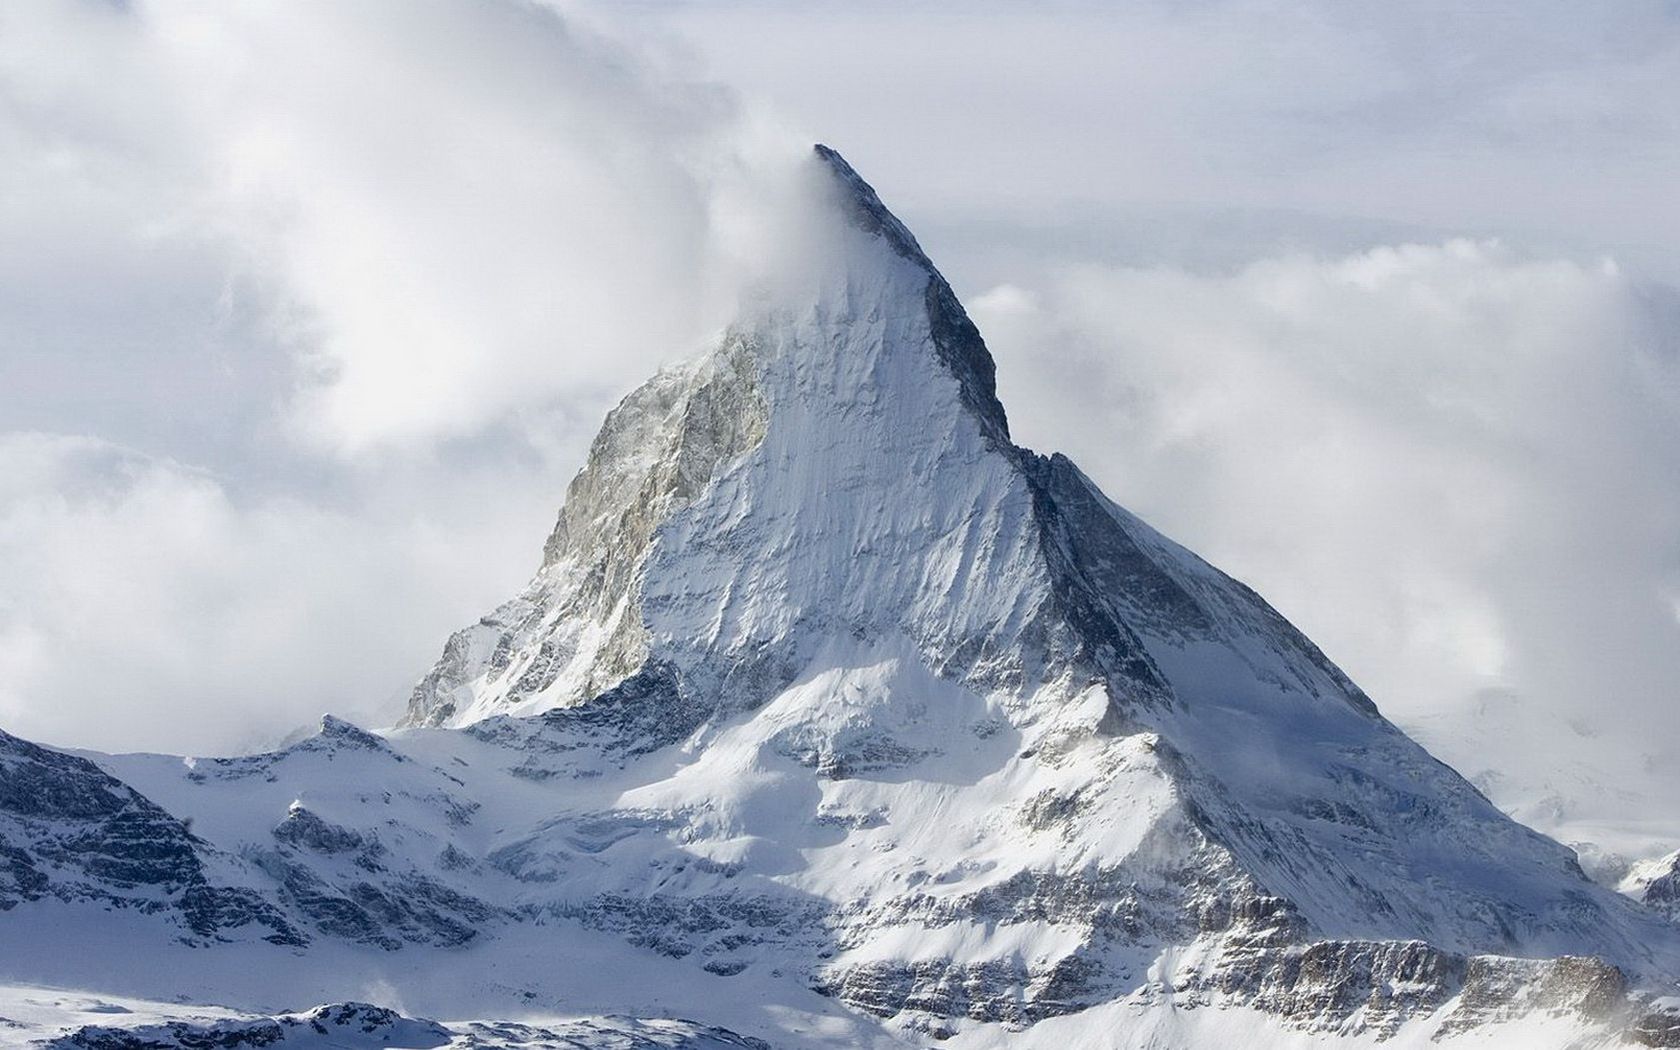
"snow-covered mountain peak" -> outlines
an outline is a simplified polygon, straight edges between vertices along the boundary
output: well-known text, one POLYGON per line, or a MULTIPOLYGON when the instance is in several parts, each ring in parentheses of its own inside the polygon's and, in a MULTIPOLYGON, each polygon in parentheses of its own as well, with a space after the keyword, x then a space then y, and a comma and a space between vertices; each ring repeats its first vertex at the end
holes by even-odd
POLYGON ((997 396, 995 364, 979 334, 947 282, 922 249, 911 231, 884 206, 876 192, 837 151, 820 144, 813 147, 817 159, 833 174, 837 209, 851 226, 879 239, 881 243, 915 266, 927 279, 921 291, 929 319, 930 333, 940 359, 958 380, 966 403, 984 419, 1000 438, 1007 440, 1009 435, 1006 413, 997 396))
POLYGON ((855 227, 883 238, 892 250, 930 270, 935 269, 911 231, 886 208, 875 191, 835 149, 819 143, 812 147, 816 160, 833 176, 836 203, 842 215, 855 227))
MULTIPOLYGON (((1505 819, 1473 788, 1390 725, 1352 682, 1259 597, 1112 503, 1065 457, 1041 457, 1011 444, 985 343, 912 235, 837 153, 817 147, 845 221, 813 287, 744 316, 709 354, 649 381, 611 413, 568 497, 539 573, 523 594, 455 637, 412 699, 410 725, 445 725, 573 707, 624 712, 626 726, 645 734, 632 709, 661 711, 662 745, 682 741, 687 757, 657 806, 708 811, 716 833, 737 841, 781 839, 786 828, 753 820, 777 784, 815 777, 825 810, 862 814, 944 807, 951 819, 919 841, 916 864, 877 862, 855 883, 822 887, 876 901, 907 889, 933 856, 956 899, 1015 879, 1072 878, 1084 895, 1116 878, 1159 886, 1151 928, 1188 923, 1281 945, 1305 936, 1365 941, 1418 938, 1446 951, 1595 952, 1637 969, 1675 951, 1628 903, 1589 884, 1567 850, 1505 819), (906 786, 860 790, 858 778, 906 786)), ((1087 948, 1027 966, 1022 980, 1042 980, 1087 948)), ((859 961, 853 983, 881 980, 879 967, 859 961)))
POLYGON ((813 159, 836 220, 812 266, 751 305, 705 354, 652 378, 610 412, 567 496, 529 586, 459 633, 414 692, 403 728, 385 738, 328 718, 317 735, 273 754, 186 763, 157 755, 75 760, 0 737, 0 831, 28 849, 0 855, 0 909, 89 900, 170 911, 193 936, 276 945, 265 970, 332 999, 310 958, 331 957, 360 977, 385 974, 384 954, 405 956, 404 988, 448 1011, 467 972, 488 974, 483 994, 609 1011, 647 1009, 654 985, 789 1044, 861 1045, 884 1031, 964 1045, 1105 1045, 1137 1025, 1139 1045, 1184 1045, 1171 1028, 1198 1005, 1260 1011, 1312 1032, 1450 1039, 1484 1024, 1551 1011, 1591 1024, 1668 1018, 1637 993, 1680 975, 1680 933, 1655 913, 1586 880, 1570 851, 1506 818, 1465 781, 1384 720, 1371 700, 1261 598, 1110 501, 1071 461, 1013 445, 983 339, 915 239, 838 154, 818 146, 813 159), (170 861, 113 881, 107 865, 140 826, 175 843, 170 861), (99 803, 69 816, 28 806, 34 785, 66 784, 99 803), (751 1008, 762 1000, 808 1028, 797 1038, 751 1008), (556 974, 555 958, 592 960, 556 974))
MULTIPOLYGON (((911 515, 926 494, 980 467, 976 480, 1009 464, 986 452, 1010 448, 991 357, 953 292, 907 231, 837 153, 817 146, 815 162, 828 177, 833 235, 797 291, 757 302, 706 355, 654 377, 610 413, 545 545, 543 569, 523 595, 451 640, 442 660, 415 692, 409 724, 461 724, 492 713, 522 713, 579 702, 628 678, 657 656, 649 644, 661 635, 671 649, 734 647, 728 659, 690 662, 691 675, 732 664, 732 679, 786 680, 800 658, 783 645, 791 633, 772 621, 862 601, 832 592, 850 576, 835 559, 851 565, 860 538, 891 523, 879 498, 891 491, 899 510, 911 515), (767 556, 748 566, 757 600, 747 603, 740 582, 713 590, 728 606, 660 627, 649 618, 648 598, 671 607, 666 574, 651 571, 679 549, 677 531, 699 526, 729 500, 731 542, 739 545, 750 523, 776 533, 787 560, 772 580, 767 556), (873 493, 866 505, 844 495, 847 491, 873 493), (754 668, 740 662, 749 650, 759 654, 754 668)), ((684 542, 684 580, 704 561, 718 581, 740 564, 684 542)), ((930 616, 953 607, 935 593, 921 596, 930 616)), ((875 549, 880 561, 907 554, 903 543, 875 549)), ((950 514, 983 510, 971 500, 950 514)))

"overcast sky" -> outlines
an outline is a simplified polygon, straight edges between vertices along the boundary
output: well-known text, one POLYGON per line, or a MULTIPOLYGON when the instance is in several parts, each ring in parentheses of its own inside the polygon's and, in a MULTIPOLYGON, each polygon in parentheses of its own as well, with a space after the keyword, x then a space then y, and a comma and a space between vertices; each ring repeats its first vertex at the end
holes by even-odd
POLYGON ((680 357, 726 316, 739 277, 761 251, 780 171, 814 139, 838 146, 922 238, 990 338, 1018 441, 1071 453, 1114 497, 1265 593, 1367 687, 1385 711, 1472 773, 1531 821, 1638 847, 1680 837, 1669 807, 1680 777, 1680 264, 1680 8, 1671 2, 953 4, 661 2, 552 7, 511 1, 211 4, 23 1, 0 6, 0 728, 64 745, 229 750, 267 742, 327 710, 388 722, 449 631, 508 596, 534 568, 564 487, 605 409, 661 362, 680 357))

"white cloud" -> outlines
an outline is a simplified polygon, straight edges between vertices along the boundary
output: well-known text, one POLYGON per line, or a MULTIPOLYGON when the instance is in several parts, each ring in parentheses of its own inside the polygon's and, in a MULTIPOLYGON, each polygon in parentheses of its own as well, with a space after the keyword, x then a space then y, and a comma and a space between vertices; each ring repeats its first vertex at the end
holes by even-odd
POLYGON ((323 449, 348 455, 473 436, 515 414, 619 391, 726 319, 737 287, 762 240, 742 199, 777 198, 804 148, 756 122, 719 89, 669 81, 637 54, 544 5, 522 2, 195 4, 149 0, 120 8, 80 4, 12 18, 0 50, 0 128, 27 161, 10 188, 12 229, 30 228, 32 244, 93 233, 104 256, 153 258, 186 242, 240 279, 225 289, 262 316, 263 333, 293 364, 288 423, 323 449))
POLYGON ((1664 754, 1680 729, 1680 637, 1669 597, 1680 584, 1680 362, 1663 334, 1671 319, 1612 263, 1524 257, 1487 242, 1389 246, 1339 258, 1280 257, 1212 276, 1173 268, 1071 268, 1044 279, 1042 288, 1001 287, 973 301, 973 311, 1000 358, 1000 385, 1026 444, 1069 451, 1120 501, 1259 589, 1338 660, 1402 723, 1470 728, 1482 696, 1514 695, 1521 705, 1484 713, 1557 729, 1579 719, 1604 731, 1591 746, 1566 731, 1504 742, 1442 732, 1433 742, 1472 773, 1504 762, 1524 792, 1545 781, 1560 763, 1587 755, 1606 789, 1563 817, 1604 820, 1610 787, 1666 798, 1680 783, 1680 766, 1664 754))
POLYGON ((207 751, 265 744, 331 710, 376 724, 400 711, 402 693, 469 609, 487 608, 516 589, 537 556, 543 522, 552 517, 552 477, 499 464, 492 474, 456 471, 446 486, 417 499, 411 490, 435 477, 394 479, 389 493, 374 488, 339 508, 277 496, 243 502, 204 473, 92 439, 16 433, 0 437, 0 561, 7 583, 0 595, 0 727, 25 736, 79 746, 207 751), (532 537, 530 543, 508 544, 509 536, 532 537))
MULTIPOLYGON (((1638 0, 1586 9, 1567 0, 1515 0, 1323 3, 1318 0, 1171 0, 936 3, 865 0, 843 5, 727 0, 652 2, 631 5, 648 23, 682 33, 714 73, 769 99, 822 133, 892 193, 913 228, 931 235, 931 218, 956 241, 1010 218, 1066 220, 1065 246, 1083 239, 1083 227, 1124 207, 1186 206, 1202 212, 1273 209, 1403 223, 1455 233, 1516 235, 1575 247, 1648 246, 1671 277, 1680 273, 1680 204, 1668 190, 1680 144, 1680 18, 1667 0, 1638 0)), ((1310 219, 1299 214, 1275 234, 1299 237, 1310 219)), ((1171 245, 1178 257, 1204 249, 1193 241, 1171 245)))

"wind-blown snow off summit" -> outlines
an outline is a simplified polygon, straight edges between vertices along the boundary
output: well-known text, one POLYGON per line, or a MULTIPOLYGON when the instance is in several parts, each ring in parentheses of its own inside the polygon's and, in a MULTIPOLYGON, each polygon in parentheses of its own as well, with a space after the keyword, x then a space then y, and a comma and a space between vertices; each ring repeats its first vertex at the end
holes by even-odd
MULTIPOLYGON (((1533 1046, 1680 1038, 1664 997, 1680 974, 1680 931, 1655 911, 1587 880, 1570 850, 1516 823, 1386 721, 1366 696, 1262 599, 1109 501, 1071 462, 1014 446, 982 337, 913 237, 837 153, 818 146, 811 167, 835 219, 818 261, 755 301, 707 353, 653 378, 609 414, 525 591, 455 636, 413 694, 403 726, 382 737, 329 717, 317 735, 276 753, 223 759, 63 754, 0 735, 0 969, 10 981, 89 990, 170 1046, 253 1025, 282 1042, 354 1037, 394 1045, 726 1045, 1177 1046, 1228 1039, 1306 1046, 1326 1038, 1423 1044, 1509 1032, 1533 1046), (305 1016, 315 1003, 377 998, 441 1025, 354 1005, 305 1016)), ((14 991, 4 1003, 28 1039, 90 1023, 93 999, 14 991)), ((123 1023, 103 1015, 74 1045, 121 1046, 123 1023)))

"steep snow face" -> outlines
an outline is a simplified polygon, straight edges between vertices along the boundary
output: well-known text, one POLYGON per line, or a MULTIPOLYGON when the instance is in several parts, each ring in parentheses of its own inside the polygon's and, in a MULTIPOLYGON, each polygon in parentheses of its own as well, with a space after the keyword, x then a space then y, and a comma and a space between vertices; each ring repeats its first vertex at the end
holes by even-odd
POLYGON ((491 713, 523 713, 581 702, 651 664, 672 664, 689 688, 737 708, 761 704, 802 671, 823 639, 838 636, 883 638, 909 631, 925 651, 1021 674, 1020 633, 1034 624, 1050 590, 1036 545, 1030 488, 1004 451, 1006 431, 990 385, 990 360, 952 294, 902 231, 894 242, 856 224, 837 230, 834 253, 795 305, 768 305, 695 365, 659 376, 613 411, 545 549, 544 568, 522 596, 451 640, 443 661, 416 691, 408 719, 412 724, 465 724, 491 713), (965 386, 941 359, 976 353, 985 370, 965 386), (962 409, 964 398, 993 406, 990 415, 962 409))
POLYGON ((1060 616, 1033 485, 1020 467, 993 390, 991 359, 956 299, 909 235, 836 155, 824 153, 847 223, 836 227, 824 266, 728 333, 719 349, 686 368, 661 375, 614 410, 572 489, 538 576, 522 596, 452 639, 441 663, 415 690, 409 724, 467 724, 490 713, 523 713, 581 702, 655 664, 672 666, 688 689, 732 710, 755 708, 795 679, 830 638, 909 639, 946 676, 1023 685, 1065 673, 1080 640, 1060 616))

